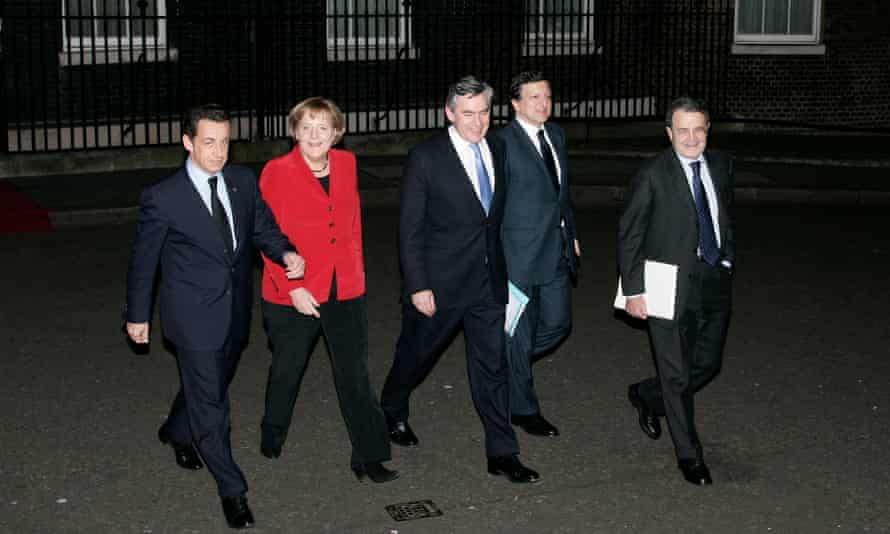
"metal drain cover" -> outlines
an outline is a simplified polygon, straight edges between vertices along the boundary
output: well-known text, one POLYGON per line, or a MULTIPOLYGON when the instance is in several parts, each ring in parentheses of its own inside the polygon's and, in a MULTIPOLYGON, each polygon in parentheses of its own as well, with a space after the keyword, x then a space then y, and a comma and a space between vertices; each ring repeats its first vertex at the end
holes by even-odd
POLYGON ((414 501, 389 505, 385 507, 387 511, 395 521, 406 521, 430 517, 436 517, 444 514, 431 500, 422 500, 420 501, 414 501))

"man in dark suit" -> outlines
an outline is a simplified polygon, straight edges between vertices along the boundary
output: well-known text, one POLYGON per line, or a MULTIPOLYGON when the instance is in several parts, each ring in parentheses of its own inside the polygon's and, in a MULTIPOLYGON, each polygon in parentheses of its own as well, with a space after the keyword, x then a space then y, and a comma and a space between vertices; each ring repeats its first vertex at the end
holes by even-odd
POLYGON ((247 528, 255 523, 246 499, 247 484, 231 453, 228 387, 234 375, 238 358, 247 338, 252 297, 253 245, 286 267, 289 277, 301 278, 305 265, 281 231, 259 194, 255 175, 244 167, 226 165, 230 132, 229 116, 219 106, 209 105, 192 109, 184 125, 183 144, 190 155, 184 166, 172 175, 145 189, 141 197, 139 219, 129 264, 127 288, 126 330, 133 343, 148 344, 155 275, 160 263, 159 295, 163 334, 175 346, 181 385, 167 420, 159 431, 159 439, 173 447, 177 464, 186 469, 201 469, 203 459, 216 480, 227 523, 233 528, 247 528))
POLYGON ((503 240, 509 281, 529 299, 512 335, 506 340, 510 378, 511 421, 532 435, 558 436, 558 429, 542 416, 532 374, 532 364, 566 337, 571 329, 571 280, 576 274, 579 250, 570 195, 565 134, 559 126, 548 121, 552 108, 551 86, 540 72, 523 72, 512 79, 510 100, 517 117, 498 133, 506 152, 505 174, 506 192, 503 227, 503 240))
POLYGON ((539 475, 518 460, 519 445, 509 421, 508 379, 503 334, 507 288, 506 272, 500 234, 504 200, 503 155, 499 142, 487 135, 493 89, 473 77, 465 77, 450 87, 444 111, 452 125, 414 148, 409 154, 401 184, 400 227, 400 255, 403 283, 403 320, 394 360, 383 389, 380 403, 387 416, 391 440, 401 446, 417 446, 418 440, 408 423, 410 394, 431 370, 447 342, 459 327, 463 327, 471 395, 484 428, 489 473, 507 476, 512 482, 537 482, 539 475))
POLYGON ((723 153, 705 149, 710 122, 708 112, 702 103, 684 96, 672 102, 666 116, 667 134, 673 146, 645 164, 633 178, 627 191, 618 234, 618 260, 624 293, 627 297, 626 310, 633 317, 647 321, 657 376, 629 386, 629 400, 636 409, 640 426, 648 438, 659 439, 661 432, 659 417, 665 416, 673 441, 680 471, 688 482, 698 485, 712 484, 711 475, 704 461, 702 446, 694 421, 694 394, 719 373, 731 310, 731 279, 735 260, 734 217, 734 170, 732 158, 723 153), (671 320, 648 316, 644 278, 644 260, 652 260, 677 266, 675 317, 671 320))

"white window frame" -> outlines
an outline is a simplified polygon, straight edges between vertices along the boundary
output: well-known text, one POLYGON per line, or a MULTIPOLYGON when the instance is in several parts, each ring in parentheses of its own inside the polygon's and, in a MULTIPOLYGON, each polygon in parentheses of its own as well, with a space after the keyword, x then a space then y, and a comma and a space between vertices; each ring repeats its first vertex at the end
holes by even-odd
MULTIPOLYGON (((595 0, 568 0, 579 4, 586 15, 580 32, 560 32, 532 31, 530 25, 526 29, 523 41, 522 50, 523 55, 528 56, 576 55, 596 52, 597 48, 594 40, 594 10, 595 0)), ((524 0, 528 3, 537 2, 537 8, 526 16, 530 18, 538 18, 537 28, 545 28, 544 4, 549 0, 524 0)))
MULTIPOLYGON (((167 47, 167 37, 166 0, 149 0, 155 4, 157 35, 133 35, 132 24, 138 24, 138 20, 126 20, 128 36, 117 36, 109 37, 100 35, 100 26, 101 18, 92 19, 93 35, 84 37, 73 37, 68 35, 69 24, 67 10, 68 0, 61 0, 62 16, 62 50, 59 54, 60 64, 66 66, 89 64, 127 63, 138 61, 175 61, 178 55, 178 50, 167 47)), ((129 2, 124 2, 123 7, 129 11, 129 2)), ((104 0, 92 0, 95 9, 95 4, 104 0)), ((122 17, 130 17, 128 13, 122 17)))
MULTIPOLYGON (((355 2, 364 0, 326 0, 325 30, 327 49, 327 60, 332 61, 359 61, 396 59, 407 50, 407 58, 415 58, 417 54, 412 41, 410 20, 411 16, 410 7, 406 7, 402 1, 398 0, 397 26, 398 36, 370 37, 361 37, 350 35, 355 19, 347 19, 347 30, 346 35, 334 35, 333 28, 337 21, 333 18, 335 9, 343 6, 345 1, 348 16, 355 10, 355 2)), ((372 2, 376 0, 366 0, 372 2)))
MULTIPOLYGON (((758 53, 765 54, 824 54, 825 48, 821 43, 822 0, 810 0, 813 4, 812 33, 806 34, 774 33, 741 33, 739 29, 740 19, 740 5, 744 0, 735 0, 734 7, 734 42, 732 51, 736 54, 758 53)), ((790 16, 791 3, 789 0, 788 7, 789 11, 788 22, 790 32, 791 17, 790 16)), ((762 9, 766 9, 768 0, 764 0, 762 9)), ((761 18, 761 25, 765 24, 765 13, 761 18)))

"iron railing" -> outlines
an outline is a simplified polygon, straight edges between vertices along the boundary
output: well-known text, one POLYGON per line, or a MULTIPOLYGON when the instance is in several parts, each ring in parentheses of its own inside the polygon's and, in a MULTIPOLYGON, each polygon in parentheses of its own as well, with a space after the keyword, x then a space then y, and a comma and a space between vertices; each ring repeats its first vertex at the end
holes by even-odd
POLYGON ((355 0, 182 2, 170 0, 33 0, 7 3, 2 20, 0 152, 60 151, 179 143, 181 110, 200 102, 217 101, 232 111, 235 139, 259 139, 287 136, 285 116, 292 105, 306 96, 325 95, 335 100, 347 114, 347 130, 352 133, 392 132, 440 127, 445 120, 442 108, 447 84, 470 72, 496 88, 495 120, 505 120, 510 112, 508 89, 510 77, 523 69, 543 70, 551 81, 556 103, 554 115, 561 120, 644 119, 658 117, 667 100, 683 92, 706 98, 717 115, 725 105, 725 69, 731 38, 731 13, 724 8, 704 8, 693 2, 665 2, 642 8, 613 7, 631 3, 599 0, 355 0), (105 8, 126 3, 131 10, 105 8))

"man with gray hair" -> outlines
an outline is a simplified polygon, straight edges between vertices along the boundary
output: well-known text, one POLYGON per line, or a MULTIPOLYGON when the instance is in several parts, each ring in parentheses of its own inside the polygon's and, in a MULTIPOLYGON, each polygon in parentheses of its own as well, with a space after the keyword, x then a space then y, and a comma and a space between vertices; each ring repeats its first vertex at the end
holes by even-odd
POLYGON ((414 447, 419 441, 408 423, 410 393, 422 382, 458 329, 463 328, 470 388, 475 407, 483 424, 489 474, 506 476, 511 482, 526 483, 540 481, 538 473, 524 466, 518 459, 518 441, 510 423, 508 374, 503 335, 507 297, 506 267, 500 235, 505 193, 503 151, 497 139, 487 136, 493 92, 489 85, 469 75, 450 86, 444 112, 452 125, 410 150, 401 183, 400 224, 399 242, 402 277, 403 320, 393 364, 382 391, 381 404, 386 415, 391 439, 397 445, 414 447))

